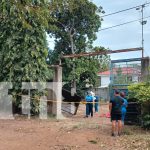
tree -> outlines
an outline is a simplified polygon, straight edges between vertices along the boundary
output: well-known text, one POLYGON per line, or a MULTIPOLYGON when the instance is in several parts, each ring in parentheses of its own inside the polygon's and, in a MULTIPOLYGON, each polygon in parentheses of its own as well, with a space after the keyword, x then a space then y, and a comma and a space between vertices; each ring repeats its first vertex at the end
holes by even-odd
POLYGON ((88 46, 91 46, 91 44, 96 38, 96 33, 101 25, 101 19, 97 12, 101 13, 103 12, 102 7, 98 8, 96 5, 91 2, 87 0, 77 0, 79 1, 73 0, 64 1, 66 0, 62 1, 62 5, 51 14, 55 19, 55 25, 57 26, 57 30, 51 31, 49 32, 56 38, 55 45, 55 49, 59 55, 63 50, 64 55, 65 54, 72 54, 76 53, 85 52, 86 51, 88 46))
MULTIPOLYGON (((101 72, 109 70, 110 64, 110 62, 111 60, 109 55, 98 55, 94 57, 97 58, 99 62, 99 72, 101 72)), ((93 52, 106 51, 110 49, 108 48, 106 48, 101 46, 97 46, 93 48, 92 50, 93 52)))
MULTIPOLYGON (((101 25, 101 21, 102 21, 101 17, 96 12, 103 13, 102 7, 98 7, 94 4, 93 3, 88 1, 89 0, 77 0, 79 1, 73 0, 62 0, 62 7, 61 5, 60 7, 50 14, 55 18, 55 23, 57 27, 57 29, 53 31, 48 32, 55 37, 55 48, 53 52, 51 52, 52 56, 55 56, 52 58, 54 58, 52 63, 56 63, 56 62, 59 58, 62 52, 64 53, 62 54, 72 54, 84 52, 89 51, 92 49, 92 43, 96 38, 96 33, 101 25)), ((88 62, 89 59, 81 58, 82 59, 64 60, 63 63, 63 74, 65 74, 63 79, 67 79, 67 81, 72 81, 73 85, 75 86, 74 82, 80 79, 80 75, 88 70, 88 67, 85 68, 84 62, 88 62), (83 64, 84 68, 82 66, 83 64)), ((90 70, 92 73, 96 74, 95 70, 90 70)), ((90 57, 90 60, 91 64, 92 66, 92 62, 90 57)), ((95 60, 93 60, 93 63, 95 63, 95 60)))
MULTIPOLYGON (((14 93, 15 95, 19 92, 20 92, 21 82, 36 81, 45 81, 51 77, 51 71, 47 68, 46 60, 48 52, 45 32, 48 28, 48 22, 47 18, 49 18, 49 11, 48 4, 46 0, 39 0, 31 1, 33 0, 21 1, 17 1, 9 0, 5 1, 1 0, 0 3, 0 61, 0 82, 13 82, 14 93)), ((17 100, 16 95, 15 100, 17 100)))

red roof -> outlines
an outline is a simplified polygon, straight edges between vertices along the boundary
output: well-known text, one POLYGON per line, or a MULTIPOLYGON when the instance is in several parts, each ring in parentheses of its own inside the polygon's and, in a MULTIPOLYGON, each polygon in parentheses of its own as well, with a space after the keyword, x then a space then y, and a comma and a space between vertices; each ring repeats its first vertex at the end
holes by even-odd
MULTIPOLYGON (((140 73, 140 69, 129 67, 122 67, 124 68, 114 68, 113 70, 113 74, 117 74, 117 71, 120 69, 121 69, 123 75, 124 74, 135 74, 139 75, 140 73)), ((98 75, 102 76, 100 75, 105 76, 111 75, 110 74, 110 70, 102 72, 99 72, 98 75)))
POLYGON ((103 72, 99 72, 98 75, 110 75, 110 71, 105 71, 103 72))

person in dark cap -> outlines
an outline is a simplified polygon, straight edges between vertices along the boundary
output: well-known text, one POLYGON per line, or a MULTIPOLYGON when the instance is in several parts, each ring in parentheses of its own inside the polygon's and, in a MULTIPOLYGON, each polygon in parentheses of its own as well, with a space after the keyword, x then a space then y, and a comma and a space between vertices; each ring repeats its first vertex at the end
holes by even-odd
POLYGON ((120 94, 118 90, 115 90, 114 95, 114 97, 110 100, 109 107, 110 112, 111 116, 112 126, 112 136, 115 136, 115 132, 117 132, 119 136, 120 136, 122 128, 121 113, 121 109, 124 102, 122 98, 121 99, 120 94))

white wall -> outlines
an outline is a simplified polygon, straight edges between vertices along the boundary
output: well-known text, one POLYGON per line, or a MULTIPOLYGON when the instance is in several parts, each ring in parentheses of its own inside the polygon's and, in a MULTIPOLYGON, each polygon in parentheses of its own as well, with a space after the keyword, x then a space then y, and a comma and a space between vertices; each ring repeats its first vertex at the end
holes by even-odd
POLYGON ((104 87, 109 86, 110 82, 110 77, 108 76, 101 76, 101 84, 102 88, 104 86, 106 86, 104 87))

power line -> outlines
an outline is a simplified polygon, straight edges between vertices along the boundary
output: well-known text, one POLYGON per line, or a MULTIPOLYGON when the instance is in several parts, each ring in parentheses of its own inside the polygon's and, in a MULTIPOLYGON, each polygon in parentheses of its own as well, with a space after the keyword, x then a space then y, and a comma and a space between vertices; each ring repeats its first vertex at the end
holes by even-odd
POLYGON ((150 4, 150 2, 147 2, 147 3, 140 5, 136 6, 126 9, 122 10, 112 13, 101 16, 102 18, 105 17, 119 13, 133 9, 140 7, 144 5, 146 5, 150 4))
MULTIPOLYGON (((104 28, 103 28, 97 31, 101 31, 113 28, 127 24, 131 23, 142 20, 140 19, 136 19, 138 20, 134 20, 127 22, 116 25, 110 27, 104 28)), ((143 19, 150 18, 150 16, 146 16, 148 17, 144 17, 143 19)))

